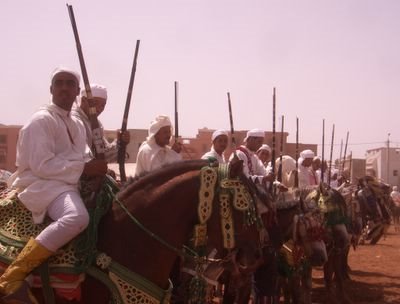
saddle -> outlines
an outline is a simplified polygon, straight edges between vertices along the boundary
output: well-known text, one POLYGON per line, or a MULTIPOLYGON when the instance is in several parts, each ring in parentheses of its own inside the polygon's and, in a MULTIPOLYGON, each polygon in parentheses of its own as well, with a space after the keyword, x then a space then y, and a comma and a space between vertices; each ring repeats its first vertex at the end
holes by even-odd
MULTIPOLYGON (((112 197, 119 190, 112 178, 107 177, 102 188, 96 198, 96 207, 88 209, 90 217, 90 222, 88 228, 76 238, 62 248, 41 267, 35 270, 28 278, 30 285, 34 288, 42 287, 42 277, 38 271, 48 273, 48 277, 44 278, 56 292, 60 296, 69 300, 80 299, 80 284, 85 280, 85 271, 92 263, 96 252, 97 234, 97 227, 99 222, 102 217, 108 210, 113 200, 112 197)), ((2 273, 17 256, 31 237, 35 237, 53 221, 47 217, 42 224, 34 224, 31 212, 22 204, 18 198, 16 190, 7 189, 0 193, 0 270, 2 273)), ((81 191, 89 191, 90 187, 85 186, 87 182, 82 182, 85 184, 81 187, 81 191)), ((89 198, 88 193, 81 193, 84 200, 89 198)))

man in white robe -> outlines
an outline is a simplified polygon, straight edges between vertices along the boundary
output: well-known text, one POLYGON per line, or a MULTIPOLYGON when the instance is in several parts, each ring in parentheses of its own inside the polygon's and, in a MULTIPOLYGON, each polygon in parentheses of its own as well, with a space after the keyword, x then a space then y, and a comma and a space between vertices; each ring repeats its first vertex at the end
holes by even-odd
POLYGON ((313 187, 317 185, 314 176, 311 171, 311 165, 315 155, 313 151, 308 149, 303 151, 302 151, 298 160, 298 177, 299 187, 300 189, 305 188, 313 187))
POLYGON ((223 164, 226 163, 226 158, 225 160, 224 152, 227 148, 229 139, 228 138, 228 132, 224 130, 217 130, 213 132, 211 140, 212 140, 212 146, 210 151, 205 153, 201 158, 204 159, 209 159, 213 160, 214 158, 219 164, 223 164))
POLYGON ((152 121, 149 130, 149 135, 146 140, 140 147, 137 155, 135 176, 139 176, 146 172, 149 172, 159 168, 166 164, 177 162, 182 160, 181 151, 181 145, 179 142, 175 142, 172 147, 168 146, 172 135, 172 125, 169 116, 161 115, 156 117, 154 121, 152 121))
POLYGON ((256 154, 266 169, 268 174, 271 173, 272 173, 272 166, 271 162, 272 150, 267 144, 262 144, 262 146, 257 150, 256 154))
MULTIPOLYGON (((83 123, 85 127, 86 132, 87 144, 89 149, 87 153, 92 159, 94 155, 94 149, 92 132, 91 125, 89 117, 89 102, 87 98, 86 91, 84 88, 81 92, 81 97, 78 101, 78 106, 73 107, 72 115, 78 117, 83 123)), ((98 116, 104 111, 107 101, 107 90, 105 86, 97 84, 90 84, 94 105, 96 109, 96 115, 98 116)), ((106 161, 110 163, 117 161, 118 151, 118 146, 117 141, 110 143, 103 135, 103 140, 105 148, 105 157, 106 161)), ((123 141, 127 146, 130 141, 130 133, 127 131, 121 132, 119 129, 117 132, 117 137, 123 141)), ((99 120, 99 124, 102 130, 104 128, 99 120)))
POLYGON ((41 223, 46 214, 54 221, 35 238, 31 238, 21 252, 0 278, 0 293, 5 304, 16 300, 16 294, 22 294, 24 298, 36 303, 28 288, 24 279, 30 272, 63 246, 85 229, 89 221, 89 216, 78 190, 78 182, 81 175, 96 176, 103 176, 108 168, 104 161, 94 159, 86 163, 85 152, 86 140, 85 129, 81 122, 71 115, 70 111, 79 91, 79 74, 67 68, 57 68, 52 74, 50 90, 52 97, 52 103, 38 110, 31 119, 20 131, 17 146, 16 164, 18 168, 8 181, 12 183, 11 187, 17 190, 19 200, 32 212, 34 223, 41 223))
MULTIPOLYGON (((264 140, 265 132, 259 129, 254 129, 249 131, 248 131, 244 140, 244 144, 237 148, 235 152, 238 158, 243 161, 243 172, 245 175, 253 180, 253 182, 258 182, 262 184, 266 185, 266 183, 273 180, 273 174, 268 175, 266 169, 262 163, 256 155, 256 151, 262 146, 264 140)), ((235 156, 232 154, 230 158, 231 159, 235 156)))

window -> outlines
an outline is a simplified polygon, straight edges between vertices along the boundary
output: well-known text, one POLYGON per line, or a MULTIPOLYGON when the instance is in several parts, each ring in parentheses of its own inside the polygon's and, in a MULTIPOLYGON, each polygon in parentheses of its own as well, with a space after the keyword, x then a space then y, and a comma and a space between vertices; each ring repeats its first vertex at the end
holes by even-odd
POLYGON ((6 150, 2 149, 0 149, 0 163, 6 163, 7 155, 6 150))
POLYGON ((3 134, 0 134, 0 144, 6 144, 7 142, 7 135, 3 134))
POLYGON ((398 170, 393 170, 393 176, 398 176, 398 170))

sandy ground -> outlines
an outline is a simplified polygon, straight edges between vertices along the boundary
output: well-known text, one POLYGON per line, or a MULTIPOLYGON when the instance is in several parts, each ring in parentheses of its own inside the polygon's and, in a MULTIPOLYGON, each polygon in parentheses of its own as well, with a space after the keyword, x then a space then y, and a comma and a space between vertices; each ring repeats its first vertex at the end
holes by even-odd
MULTIPOLYGON (((346 290, 350 298, 354 304, 363 304, 400 303, 400 233, 394 233, 394 226, 391 226, 385 240, 381 239, 376 245, 359 245, 356 250, 351 249, 349 259, 351 281, 346 282, 346 290)), ((313 270, 313 303, 329 303, 323 285, 323 274, 321 269, 313 270)))

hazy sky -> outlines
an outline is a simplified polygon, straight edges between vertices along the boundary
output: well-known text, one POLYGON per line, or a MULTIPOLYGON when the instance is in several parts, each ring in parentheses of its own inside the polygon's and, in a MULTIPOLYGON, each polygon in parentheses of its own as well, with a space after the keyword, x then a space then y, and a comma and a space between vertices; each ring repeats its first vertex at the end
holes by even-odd
MULTIPOLYGON (((120 129, 136 40, 141 39, 137 70, 128 128, 147 128, 151 120, 158 114, 169 114, 173 120, 174 106, 174 81, 179 81, 179 105, 180 133, 184 136, 195 136, 199 127, 230 129, 226 92, 231 92, 235 130, 258 128, 272 130, 272 89, 277 88, 277 117, 284 115, 290 142, 295 142, 295 119, 300 118, 300 143, 321 143, 322 119, 326 121, 326 144, 330 143, 332 124, 336 126, 334 155, 339 155, 341 140, 345 141, 346 131, 350 132, 348 152, 352 150, 355 157, 363 157, 366 149, 384 146, 389 134, 392 147, 400 143, 399 117, 400 51, 400 0, 274 0, 141 0, 111 1, 89 0, 81 1, 76 0, 67 2, 73 6, 90 81, 107 85, 109 97, 107 108, 100 118, 107 129, 120 129)), ((0 58, 0 97, 1 103, 0 124, 24 124, 38 107, 50 100, 49 88, 51 72, 59 63, 80 70, 73 34, 65 2, 57 0, 3 0, 0 15, 1 39, 0 58)))

